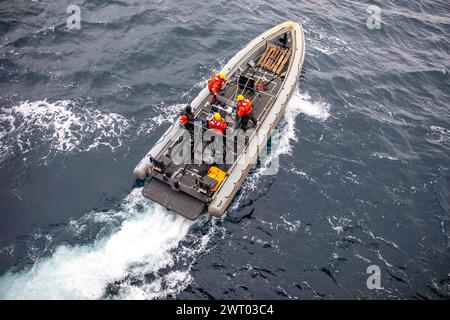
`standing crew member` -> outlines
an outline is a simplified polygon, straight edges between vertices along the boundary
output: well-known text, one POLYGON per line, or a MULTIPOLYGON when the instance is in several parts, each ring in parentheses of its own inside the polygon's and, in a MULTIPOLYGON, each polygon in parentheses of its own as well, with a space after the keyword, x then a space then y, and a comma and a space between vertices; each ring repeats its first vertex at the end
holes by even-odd
POLYGON ((188 105, 182 112, 179 120, 181 125, 183 125, 185 129, 190 130, 194 129, 193 128, 194 115, 192 111, 192 109, 190 105, 188 105))
POLYGON ((218 102, 217 97, 220 92, 222 89, 223 84, 227 81, 226 77, 224 73, 220 73, 219 75, 215 74, 213 76, 208 83, 208 88, 210 92, 213 96, 213 98, 211 102, 212 104, 218 102))
POLYGON ((254 124, 255 128, 258 122, 252 113, 252 104, 250 100, 246 98, 243 95, 239 95, 237 98, 238 104, 237 108, 237 113, 238 115, 241 119, 241 129, 246 130, 248 125, 248 121, 251 120, 254 124))
POLYGON ((222 119, 221 115, 219 113, 215 113, 213 119, 211 119, 208 123, 210 129, 216 129, 220 131, 223 135, 225 128, 226 130, 227 125, 222 119))

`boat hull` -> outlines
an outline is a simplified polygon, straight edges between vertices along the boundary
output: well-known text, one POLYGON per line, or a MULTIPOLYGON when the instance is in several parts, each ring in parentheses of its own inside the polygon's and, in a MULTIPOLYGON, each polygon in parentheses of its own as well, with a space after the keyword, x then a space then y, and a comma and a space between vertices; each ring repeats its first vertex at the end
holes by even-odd
POLYGON ((274 104, 258 130, 258 136, 254 135, 249 142, 249 144, 243 156, 249 160, 239 164, 239 160, 208 207, 208 212, 212 215, 218 217, 222 216, 228 207, 241 186, 256 160, 259 154, 263 151, 266 146, 268 138, 271 136, 273 130, 278 124, 294 91, 296 90, 303 65, 305 53, 305 44, 303 28, 300 24, 292 21, 288 21, 267 31, 254 39, 244 48, 234 56, 222 70, 226 74, 232 72, 236 65, 256 48, 265 44, 266 39, 270 38, 277 34, 281 34, 290 29, 293 34, 293 57, 287 73, 283 87, 274 104), (265 139, 258 139, 258 137, 265 137, 265 139))
MULTIPOLYGON (((222 68, 221 72, 227 75, 239 73, 239 68, 247 63, 256 53, 261 51, 266 45, 268 40, 273 39, 289 32, 291 36, 291 42, 292 54, 279 91, 271 107, 259 122, 258 129, 251 135, 244 151, 236 160, 227 173, 227 177, 214 194, 201 210, 207 210, 211 215, 219 217, 223 215, 241 186, 250 170, 256 162, 258 155, 265 149, 268 140, 280 120, 293 93, 297 87, 303 64, 305 53, 305 46, 304 33, 301 25, 292 21, 287 21, 265 32, 254 39, 240 51, 222 68)), ((134 176, 138 179, 143 180, 147 178, 152 166, 150 158, 156 158, 171 141, 176 140, 182 129, 178 123, 174 123, 164 134, 134 169, 134 176)), ((182 202, 184 195, 179 195, 181 192, 166 188, 166 192, 174 199, 166 200, 161 200, 155 190, 163 190, 154 183, 147 185, 143 192, 145 196, 192 220, 198 218, 200 206, 192 206, 197 209, 186 213, 182 206, 177 205, 176 201, 182 202), (150 191, 153 187, 153 195, 150 191)), ((198 113, 210 96, 208 88, 204 88, 191 103, 194 114, 198 113)))

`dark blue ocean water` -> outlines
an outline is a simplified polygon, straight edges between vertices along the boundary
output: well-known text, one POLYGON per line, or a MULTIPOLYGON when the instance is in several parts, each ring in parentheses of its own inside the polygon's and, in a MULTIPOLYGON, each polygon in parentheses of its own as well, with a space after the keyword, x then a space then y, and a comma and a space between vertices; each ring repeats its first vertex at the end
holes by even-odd
POLYGON ((401 1, 207 1, 5 0, 0 2, 0 298, 145 299, 230 299, 243 298, 306 299, 317 298, 448 299, 450 295, 450 88, 449 63, 450 5, 445 0, 401 1), (250 40, 272 26, 289 19, 303 23, 306 37, 306 55, 302 78, 279 127, 282 132, 279 173, 274 176, 264 176, 264 165, 255 166, 223 219, 202 218, 198 223, 189 222, 141 197, 141 185, 133 180, 132 169, 170 124, 184 104, 190 102, 206 84, 209 77, 250 40), (81 30, 66 29, 66 8, 75 3, 81 8, 81 30), (381 7, 381 28, 372 30, 366 26, 368 5, 381 7), (381 271, 381 289, 367 289, 368 266, 377 265, 381 271))

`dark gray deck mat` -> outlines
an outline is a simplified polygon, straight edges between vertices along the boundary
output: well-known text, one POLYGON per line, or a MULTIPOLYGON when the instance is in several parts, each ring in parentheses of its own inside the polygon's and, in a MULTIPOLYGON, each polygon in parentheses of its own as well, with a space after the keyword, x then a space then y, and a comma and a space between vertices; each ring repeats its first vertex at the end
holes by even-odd
POLYGON ((194 198, 183 192, 178 192, 174 190, 167 184, 156 179, 152 179, 142 191, 143 196, 165 207, 170 210, 172 210, 190 220, 196 220, 201 215, 205 208, 205 204, 199 200, 194 198))

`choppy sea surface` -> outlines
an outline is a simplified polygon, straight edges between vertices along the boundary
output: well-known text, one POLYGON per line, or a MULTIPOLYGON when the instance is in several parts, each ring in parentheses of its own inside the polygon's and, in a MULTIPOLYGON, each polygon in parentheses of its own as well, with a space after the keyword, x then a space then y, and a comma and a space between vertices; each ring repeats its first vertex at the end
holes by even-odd
POLYGON ((449 67, 450 4, 446 0, 400 1, 259 1, 85 0, 6 0, 0 2, 0 299, 172 299, 450 299, 450 84, 449 67), (176 117, 178 112, 205 86, 209 77, 256 35, 288 19, 303 23, 306 37, 306 56, 301 81, 279 126, 283 136, 275 155, 279 156, 280 169, 277 175, 264 176, 265 164, 257 164, 222 220, 206 216, 192 223, 141 197, 142 185, 133 180, 132 169, 176 117), (66 27, 67 7, 76 3, 81 9, 81 30, 70 30, 66 27), (367 28, 368 5, 378 5, 381 10, 381 29, 367 28), (367 288, 367 267, 377 265, 381 272, 381 289, 367 288))

